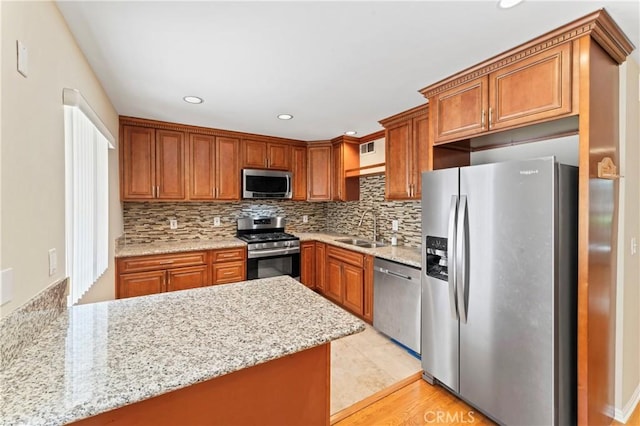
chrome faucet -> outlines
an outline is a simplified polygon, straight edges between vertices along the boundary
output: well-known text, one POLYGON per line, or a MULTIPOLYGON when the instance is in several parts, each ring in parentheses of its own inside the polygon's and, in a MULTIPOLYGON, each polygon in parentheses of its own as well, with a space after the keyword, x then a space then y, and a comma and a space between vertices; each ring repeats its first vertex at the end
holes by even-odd
POLYGON ((376 219, 375 214, 373 208, 371 208, 364 211, 360 219, 358 226, 358 230, 359 230, 362 224, 365 215, 369 212, 370 212, 373 220, 373 240, 374 244, 377 240, 376 239, 376 219))

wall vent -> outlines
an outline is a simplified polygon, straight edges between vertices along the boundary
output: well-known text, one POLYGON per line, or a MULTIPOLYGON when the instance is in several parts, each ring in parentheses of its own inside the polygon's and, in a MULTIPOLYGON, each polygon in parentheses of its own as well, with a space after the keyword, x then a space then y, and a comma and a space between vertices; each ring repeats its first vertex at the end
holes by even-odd
POLYGON ((375 149, 374 142, 369 142, 360 145, 360 154, 362 155, 371 153, 375 153, 375 149))

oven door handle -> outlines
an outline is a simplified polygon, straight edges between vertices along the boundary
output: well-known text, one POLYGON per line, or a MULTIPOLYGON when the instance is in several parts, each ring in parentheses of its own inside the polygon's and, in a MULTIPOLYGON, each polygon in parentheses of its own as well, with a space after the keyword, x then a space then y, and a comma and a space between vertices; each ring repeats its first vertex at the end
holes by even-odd
POLYGON ((280 248, 268 250, 248 251, 248 258, 257 258, 273 256, 282 255, 299 254, 300 252, 299 247, 294 247, 290 248, 286 248, 284 249, 280 248))

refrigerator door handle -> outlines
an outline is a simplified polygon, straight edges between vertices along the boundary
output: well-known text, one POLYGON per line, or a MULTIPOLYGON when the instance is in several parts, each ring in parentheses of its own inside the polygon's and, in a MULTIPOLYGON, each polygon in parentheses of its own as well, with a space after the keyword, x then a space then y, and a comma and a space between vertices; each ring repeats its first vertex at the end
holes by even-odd
POLYGON ((457 320, 459 319, 458 308, 456 301, 456 284, 457 280, 456 255, 456 236, 457 232, 456 227, 456 221, 458 205, 458 195, 452 195, 451 200, 449 216, 447 243, 448 276, 449 296, 451 312, 453 319, 457 320))
POLYGON ((457 229, 456 242, 455 266, 456 272, 457 302, 459 317, 462 323, 467 324, 467 309, 465 293, 467 289, 468 283, 467 264, 468 266, 468 236, 467 197, 463 195, 460 198, 460 203, 458 213, 456 231, 457 229))

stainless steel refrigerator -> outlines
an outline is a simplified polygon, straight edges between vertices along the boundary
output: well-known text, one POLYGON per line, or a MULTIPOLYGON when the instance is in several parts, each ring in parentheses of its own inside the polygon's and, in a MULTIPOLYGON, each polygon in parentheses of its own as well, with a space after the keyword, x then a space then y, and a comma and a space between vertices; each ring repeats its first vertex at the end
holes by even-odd
POLYGON ((446 169, 423 173, 422 178, 422 359, 423 377, 430 383, 439 383, 500 424, 513 425, 567 425, 576 423, 577 223, 577 168, 558 164, 553 157, 446 169))

